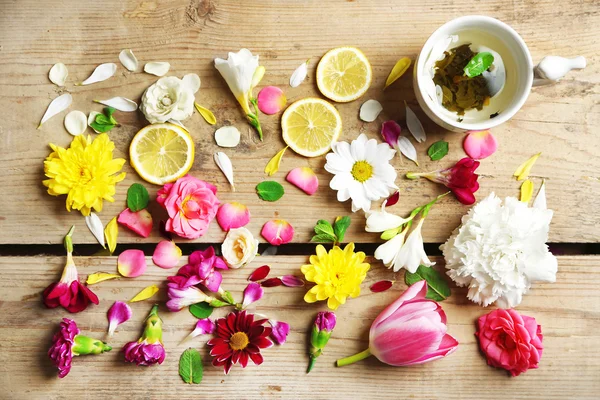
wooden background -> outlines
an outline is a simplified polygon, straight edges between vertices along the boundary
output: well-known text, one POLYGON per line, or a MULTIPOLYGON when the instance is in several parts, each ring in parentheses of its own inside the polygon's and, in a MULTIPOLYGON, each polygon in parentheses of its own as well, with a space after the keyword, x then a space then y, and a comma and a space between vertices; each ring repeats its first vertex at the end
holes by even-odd
MULTIPOLYGON (((356 45, 370 58, 374 75, 372 88, 360 101, 337 105, 344 123, 343 140, 351 140, 362 132, 378 139, 381 122, 388 119, 404 120, 404 99, 417 111, 428 133, 428 142, 417 146, 421 167, 395 159, 402 196, 392 211, 402 214, 443 192, 443 188, 427 181, 408 181, 401 177, 408 171, 427 171, 449 166, 463 156, 462 135, 446 132, 427 120, 415 103, 410 73, 383 93, 382 89, 389 71, 400 56, 414 59, 425 40, 441 23, 464 14, 482 14, 498 18, 514 27, 527 42, 535 63, 545 55, 586 56, 588 68, 572 73, 559 84, 534 89, 522 110, 510 122, 493 130, 500 144, 499 152, 481 163, 479 199, 493 191, 502 196, 518 194, 519 183, 510 178, 516 167, 534 153, 543 152, 531 175, 536 187, 546 178, 549 207, 555 211, 550 233, 551 243, 598 243, 600 236, 600 213, 596 211, 600 192, 600 155, 599 54, 600 7, 595 0, 505 0, 341 1, 137 0, 69 1, 0 0, 0 254, 35 254, 39 250, 61 255, 60 243, 69 226, 76 225, 75 245, 96 243, 78 212, 66 213, 63 198, 48 197, 43 186, 43 160, 49 153, 49 141, 66 147, 71 139, 62 126, 64 113, 48 121, 40 131, 35 129, 50 100, 67 91, 73 94, 72 110, 102 110, 92 99, 122 96, 138 100, 144 89, 157 77, 126 71, 117 60, 120 49, 131 48, 141 62, 169 61, 172 75, 199 73, 203 83, 196 101, 215 112, 219 124, 209 127, 197 113, 185 121, 197 145, 192 175, 216 183, 221 201, 240 201, 248 205, 253 217, 249 227, 257 236, 263 223, 277 215, 288 220, 296 227, 295 243, 308 243, 316 219, 350 214, 350 205, 338 203, 328 185, 330 175, 323 170, 324 158, 306 159, 288 151, 275 178, 284 184, 287 193, 279 202, 265 205, 253 193, 269 158, 284 146, 279 132, 279 116, 261 116, 266 140, 260 143, 243 118, 237 104, 213 66, 213 59, 246 46, 260 56, 267 73, 261 85, 279 85, 291 101, 318 94, 313 74, 321 54, 339 45, 356 45), (217 148, 212 135, 217 126, 235 125, 243 132, 240 147, 225 150, 234 163, 237 192, 233 193, 211 159, 217 148), (311 198, 283 181, 287 171, 298 166, 311 166, 319 175, 321 189, 311 198), (74 87, 103 62, 115 62, 120 68, 111 80, 83 87, 74 87), (385 105, 378 122, 365 124, 357 118, 361 102, 371 97, 385 105), (66 88, 58 88, 46 78, 51 65, 63 61, 70 70, 66 88), (450 154, 440 162, 428 162, 426 147, 441 138, 450 142, 450 154), (310 57, 309 79, 296 89, 288 86, 289 76, 300 63, 310 57)), ((114 351, 100 356, 76 359, 70 376, 59 381, 45 354, 51 335, 66 311, 43 309, 40 291, 59 276, 65 258, 40 256, 0 257, 0 308, 2 315, 0 350, 0 399, 169 398, 198 396, 209 398, 483 398, 596 399, 600 390, 600 279, 597 255, 561 256, 556 284, 536 285, 517 309, 538 319, 544 330, 544 354, 539 368, 514 379, 486 365, 474 341, 475 318, 488 311, 467 301, 464 290, 456 290, 444 304, 451 332, 461 342, 458 352, 443 360, 414 368, 391 368, 372 360, 341 369, 333 368, 334 360, 365 348, 369 326, 376 314, 405 289, 401 282, 387 293, 371 294, 367 286, 376 280, 395 276, 374 261, 362 295, 339 310, 339 328, 314 372, 305 376, 306 330, 319 307, 301 302, 303 289, 274 288, 258 305, 258 311, 284 319, 293 326, 287 345, 265 351, 265 364, 258 368, 234 369, 228 377, 207 364, 202 386, 185 386, 177 375, 177 359, 184 348, 176 345, 193 326, 193 318, 186 310, 174 315, 164 310, 167 361, 161 367, 143 368, 124 364, 117 349, 137 336, 151 301, 134 304, 134 318, 114 336, 114 351)), ((101 338, 106 328, 105 312, 114 300, 127 300, 143 287, 161 282, 169 272, 153 267, 141 278, 100 283, 95 288, 102 302, 75 317, 82 330, 101 338)), ((245 269, 225 273, 225 283, 239 298, 250 270, 267 262, 280 274, 296 272, 307 259, 307 244, 282 250, 300 255, 262 257, 245 269)), ((445 241, 468 209, 449 196, 433 209, 424 227, 425 242, 436 244, 445 241)), ((118 156, 126 158, 130 139, 146 122, 140 113, 116 113, 123 126, 110 132, 118 156)), ((100 216, 105 224, 123 209, 128 186, 141 180, 127 164, 127 179, 117 186, 116 203, 106 205, 100 216)), ((116 270, 115 257, 77 258, 81 274, 116 270)), ((364 216, 356 213, 346 239, 365 244, 378 242, 377 235, 364 233, 364 216)), ((148 240, 120 230, 120 243, 150 245, 160 240, 156 227, 148 240)), ((215 223, 201 242, 219 244, 224 236, 215 223)), ((196 338, 192 345, 200 349, 206 339, 196 338)), ((151 208, 157 222, 161 211, 151 208)), ((146 184, 153 195, 157 188, 146 184)))

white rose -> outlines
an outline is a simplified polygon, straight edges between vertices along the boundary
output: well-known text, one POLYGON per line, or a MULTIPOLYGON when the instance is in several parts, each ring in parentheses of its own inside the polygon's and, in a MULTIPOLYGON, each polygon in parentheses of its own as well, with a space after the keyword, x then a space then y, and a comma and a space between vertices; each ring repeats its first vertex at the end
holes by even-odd
POLYGON ((160 78, 156 83, 147 88, 142 97, 141 109, 149 123, 163 123, 171 119, 181 121, 189 117, 193 113, 195 97, 194 87, 188 84, 183 80, 172 76, 160 78))
POLYGON ((221 247, 223 257, 230 268, 240 268, 251 262, 255 257, 257 253, 259 243, 248 229, 241 227, 242 228, 231 229, 228 233, 221 247))

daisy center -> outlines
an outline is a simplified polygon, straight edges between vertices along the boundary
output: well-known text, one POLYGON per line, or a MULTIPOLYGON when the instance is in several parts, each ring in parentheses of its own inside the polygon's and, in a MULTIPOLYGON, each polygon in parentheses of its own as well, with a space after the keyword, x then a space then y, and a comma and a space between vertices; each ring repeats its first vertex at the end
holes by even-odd
POLYGON ((354 178, 356 180, 362 183, 366 181, 373 176, 373 168, 368 162, 364 161, 356 161, 352 167, 351 174, 354 178))
POLYGON ((245 349, 249 343, 249 339, 246 333, 242 332, 235 332, 230 338, 229 344, 231 348, 232 349, 237 351, 245 349))

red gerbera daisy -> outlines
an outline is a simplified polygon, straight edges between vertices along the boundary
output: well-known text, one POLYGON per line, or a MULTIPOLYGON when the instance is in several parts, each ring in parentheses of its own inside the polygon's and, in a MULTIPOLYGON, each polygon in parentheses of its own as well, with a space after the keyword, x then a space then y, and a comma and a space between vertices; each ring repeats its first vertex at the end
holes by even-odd
POLYGON ((207 343, 211 349, 210 353, 214 358, 212 362, 213 366, 223 366, 225 374, 228 374, 232 366, 239 363, 244 369, 247 365, 250 358, 256 366, 262 364, 263 358, 259 350, 273 346, 273 342, 268 338, 272 332, 272 328, 263 326, 268 320, 264 319, 254 321, 254 314, 247 314, 245 310, 228 313, 226 317, 217 320, 215 333, 217 337, 210 340, 207 343))

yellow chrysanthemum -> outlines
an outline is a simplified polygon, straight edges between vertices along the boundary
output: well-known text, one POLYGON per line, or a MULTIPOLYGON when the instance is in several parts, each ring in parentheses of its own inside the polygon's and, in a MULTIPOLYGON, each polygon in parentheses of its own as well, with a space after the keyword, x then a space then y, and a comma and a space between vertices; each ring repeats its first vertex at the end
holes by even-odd
POLYGON ((316 284, 303 296, 306 302, 311 303, 327 299, 327 304, 330 309, 335 310, 342 304, 346 302, 347 297, 356 298, 360 293, 360 285, 365 278, 370 265, 364 262, 365 252, 354 253, 354 243, 349 243, 343 250, 336 245, 328 253, 322 245, 317 245, 316 254, 310 257, 310 264, 302 266, 301 270, 306 280, 316 284))
POLYGON ((67 149, 51 144, 50 145, 53 151, 44 162, 44 172, 49 179, 43 181, 44 186, 48 187, 48 194, 55 196, 67 194, 66 208, 69 212, 73 209, 80 210, 84 216, 89 215, 92 209, 101 212, 104 200, 114 202, 115 184, 123 180, 125 176, 124 172, 117 175, 125 162, 125 158, 113 159, 114 144, 104 132, 92 140, 91 135, 86 138, 83 134, 75 137, 67 149))

